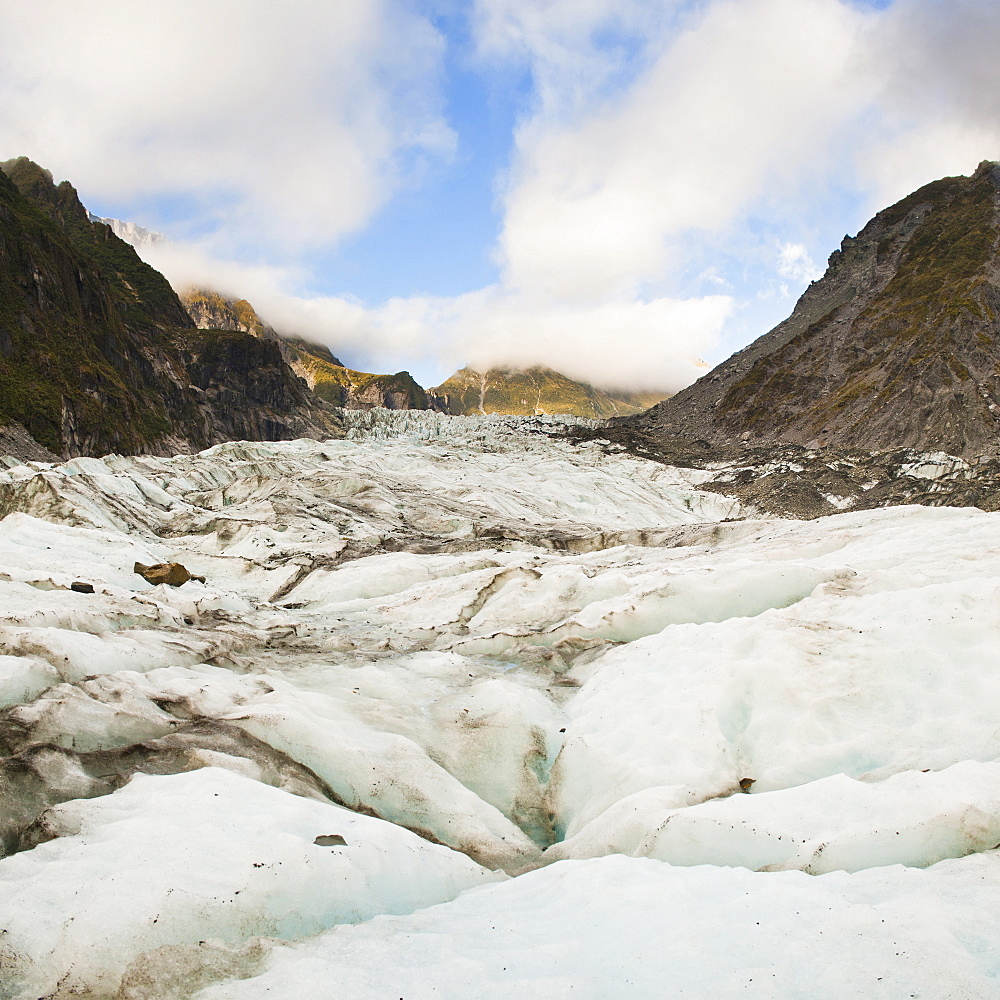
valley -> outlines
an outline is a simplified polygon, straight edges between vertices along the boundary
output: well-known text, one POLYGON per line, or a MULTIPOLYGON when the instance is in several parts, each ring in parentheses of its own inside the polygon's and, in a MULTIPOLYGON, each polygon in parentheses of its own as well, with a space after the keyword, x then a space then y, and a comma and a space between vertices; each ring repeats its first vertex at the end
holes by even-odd
POLYGON ((178 293, 114 233, 149 242, 156 234, 90 216, 69 184, 22 157, 0 171, 0 741, 0 1000, 300 1000, 462 997, 758 997, 830 997, 1000 998, 996 933, 1000 868, 1000 617, 1000 462, 995 423, 1000 167, 922 187, 847 239, 783 323, 674 396, 601 389, 543 366, 466 368, 428 391, 409 376, 352 370, 330 348, 268 325, 249 302, 200 287, 178 293))

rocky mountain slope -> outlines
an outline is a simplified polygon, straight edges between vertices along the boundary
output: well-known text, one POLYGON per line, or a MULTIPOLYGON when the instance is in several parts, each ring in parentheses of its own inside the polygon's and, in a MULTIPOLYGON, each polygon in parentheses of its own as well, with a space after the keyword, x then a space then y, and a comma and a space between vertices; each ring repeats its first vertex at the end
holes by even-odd
POLYGON ((950 177, 931 183, 881 213, 831 255, 826 275, 808 288, 787 320, 651 412, 625 422, 633 429, 659 442, 704 442, 710 445, 784 443, 874 450, 905 447, 969 457, 1000 454, 1000 164, 986 162, 970 177, 950 177))
POLYGON ((666 394, 615 392, 601 390, 588 383, 574 380, 550 368, 535 365, 526 369, 496 367, 482 371, 466 366, 430 392, 439 399, 440 408, 452 414, 569 415, 599 419, 639 413, 665 398, 666 394))
POLYGON ((238 330, 273 342, 278 345, 285 360, 319 398, 335 406, 363 410, 379 407, 390 409, 427 409, 429 405, 428 395, 405 370, 394 374, 376 374, 349 369, 324 346, 312 343, 300 337, 279 332, 262 321, 249 301, 229 299, 212 290, 190 289, 182 293, 181 300, 195 324, 202 329, 238 330))
POLYGON ((234 438, 266 439, 342 434, 336 412, 316 398, 285 364, 277 347, 239 332, 198 332, 166 279, 138 257, 134 249, 101 223, 92 222, 69 182, 56 185, 49 173, 24 157, 4 163, 0 172, 0 428, 12 450, 29 458, 38 445, 55 455, 191 451, 234 438))

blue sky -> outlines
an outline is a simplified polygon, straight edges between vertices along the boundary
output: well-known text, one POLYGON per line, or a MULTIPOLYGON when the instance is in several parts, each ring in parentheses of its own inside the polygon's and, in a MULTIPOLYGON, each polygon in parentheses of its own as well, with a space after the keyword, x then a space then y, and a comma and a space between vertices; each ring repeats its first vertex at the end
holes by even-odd
POLYGON ((159 229, 172 241, 149 258, 180 287, 194 282, 247 298, 276 326, 327 341, 344 361, 373 370, 410 369, 425 385, 437 382, 463 363, 545 363, 606 385, 675 389, 699 374, 698 359, 717 362, 782 319, 846 233, 854 233, 877 210, 939 175, 970 172, 982 158, 1000 158, 1000 4, 978 0, 346 0, 331 5, 308 0, 148 0, 140 20, 127 0, 41 0, 0 8, 0 137, 6 156, 26 154, 75 183, 91 210, 159 229))
POLYGON ((516 121, 530 105, 531 91, 528 73, 501 74, 473 65, 467 19, 461 12, 433 21, 448 41, 444 61, 445 83, 443 114, 456 136, 456 149, 449 159, 426 164, 420 178, 404 186, 372 219, 366 229, 345 239, 341 245, 315 257, 317 289, 328 294, 349 294, 374 303, 393 296, 430 295, 455 295, 498 281, 499 273, 493 252, 502 218, 497 182, 510 162, 516 121))

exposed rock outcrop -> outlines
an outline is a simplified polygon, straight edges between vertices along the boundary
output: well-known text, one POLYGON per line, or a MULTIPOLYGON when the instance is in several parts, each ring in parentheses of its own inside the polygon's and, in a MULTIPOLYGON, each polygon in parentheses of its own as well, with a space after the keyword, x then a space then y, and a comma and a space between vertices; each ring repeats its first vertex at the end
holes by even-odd
POLYGON ((276 343, 285 362, 302 378, 319 398, 337 407, 366 410, 381 407, 389 409, 428 409, 428 395, 406 371, 393 374, 376 374, 349 369, 323 345, 316 344, 294 334, 280 333, 262 320, 248 301, 229 299, 212 290, 192 289, 184 293, 181 299, 192 320, 200 329, 238 331, 276 343))
POLYGON ((24 459, 95 454, 193 451, 233 438, 331 437, 343 434, 337 411, 314 396, 286 364, 275 346, 260 349, 260 340, 245 333, 229 333, 226 342, 197 330, 168 282, 105 224, 92 221, 69 182, 56 185, 48 172, 24 157, 0 165, 0 426, 5 451, 24 459))
POLYGON ((197 328, 244 332, 260 337, 278 338, 276 333, 259 318, 251 304, 244 299, 229 299, 214 291, 202 289, 191 289, 179 296, 193 323, 197 328))
POLYGON ((164 584, 177 587, 194 580, 204 583, 205 577, 192 575, 183 564, 176 562, 160 563, 151 565, 135 562, 133 571, 154 586, 164 584))
POLYGON ((831 255, 826 275, 807 289, 786 321, 651 412, 625 421, 635 430, 658 442, 702 442, 703 446, 784 444, 876 450, 904 447, 968 457, 1000 454, 1000 172, 999 164, 986 162, 970 177, 946 178, 927 185, 879 214, 831 255))

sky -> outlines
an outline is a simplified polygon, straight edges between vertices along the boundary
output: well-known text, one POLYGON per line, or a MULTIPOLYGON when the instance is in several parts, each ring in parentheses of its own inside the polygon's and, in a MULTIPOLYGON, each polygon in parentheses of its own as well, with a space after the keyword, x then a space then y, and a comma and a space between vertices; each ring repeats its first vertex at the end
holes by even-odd
POLYGON ((328 344, 347 365, 370 371, 410 370, 424 386, 436 385, 463 364, 545 364, 605 387, 675 391, 782 320, 846 234, 855 234, 875 212, 939 176, 971 173, 982 159, 1000 159, 1000 2, 988 0, 345 0, 0 0, 0 158, 27 155, 74 185, 91 212, 139 223, 169 238, 143 253, 180 289, 195 284, 249 300, 274 327, 328 344))

